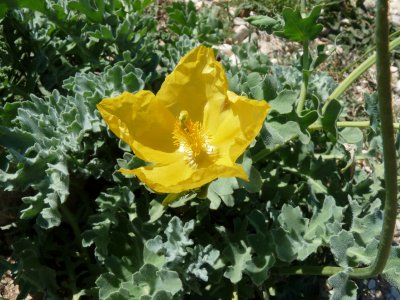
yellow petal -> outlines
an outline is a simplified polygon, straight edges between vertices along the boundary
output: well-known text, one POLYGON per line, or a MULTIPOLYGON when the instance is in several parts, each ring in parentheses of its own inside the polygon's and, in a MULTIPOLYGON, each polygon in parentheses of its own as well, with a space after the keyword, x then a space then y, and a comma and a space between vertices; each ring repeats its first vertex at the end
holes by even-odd
POLYGON ((234 162, 245 150, 258 134, 270 108, 269 104, 265 101, 252 100, 229 91, 228 94, 228 99, 221 110, 217 113, 211 110, 206 113, 204 121, 204 126, 207 132, 212 132, 211 143, 217 147, 220 159, 220 163, 227 163, 227 160, 234 162))
POLYGON ((202 122, 204 108, 208 102, 216 102, 219 107, 226 99, 226 94, 228 87, 227 79, 221 64, 216 60, 212 49, 200 46, 191 51, 181 59, 173 72, 167 76, 156 97, 177 117, 181 111, 187 111, 190 118, 194 121, 202 122))
POLYGON ((245 180, 248 180, 247 176, 243 169, 240 165, 234 164, 229 166, 223 165, 212 164, 205 168, 190 168, 183 160, 179 160, 174 163, 166 165, 157 165, 142 167, 133 170, 121 169, 119 171, 125 174, 135 175, 150 188, 155 191, 161 193, 178 193, 198 188, 220 177, 238 177, 245 180))
POLYGON ((176 153, 176 147, 173 143, 172 133, 176 119, 171 114, 156 98, 150 91, 141 91, 133 95, 127 91, 116 97, 103 99, 97 106, 103 118, 114 134, 127 143, 138 157, 146 161, 161 163, 169 163, 178 159, 179 153, 176 153))

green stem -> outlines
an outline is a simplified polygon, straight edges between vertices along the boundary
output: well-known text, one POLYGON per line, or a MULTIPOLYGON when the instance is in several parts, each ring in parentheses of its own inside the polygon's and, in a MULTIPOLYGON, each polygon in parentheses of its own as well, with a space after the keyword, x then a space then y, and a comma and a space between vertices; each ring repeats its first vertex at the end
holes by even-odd
MULTIPOLYGON (((377 71, 378 99, 380 112, 384 170, 385 186, 386 195, 384 209, 384 216, 380 242, 377 255, 374 261, 370 266, 361 268, 356 268, 350 273, 350 277, 359 279, 372 277, 379 274, 383 271, 390 253, 397 213, 397 168, 393 167, 393 162, 396 161, 396 153, 394 135, 392 104, 390 80, 390 57, 389 46, 388 1, 386 0, 377 0, 376 27, 377 59, 376 57, 377 71)), ((340 267, 322 266, 295 266, 293 267, 279 268, 278 274, 287 275, 320 275, 329 276, 344 270, 340 267)))
MULTIPOLYGON (((324 113, 327 107, 327 106, 331 100, 336 99, 346 91, 348 87, 373 65, 375 64, 376 60, 376 56, 377 55, 373 54, 361 64, 346 78, 341 82, 327 99, 322 109, 323 114, 324 113)), ((399 37, 389 43, 389 51, 393 51, 392 50, 400 45, 400 37, 399 37)))
POLYGON ((308 86, 309 76, 309 41, 307 40, 303 42, 303 80, 299 97, 296 112, 300 115, 303 110, 306 98, 308 86))
POLYGON ((76 243, 79 245, 83 255, 87 258, 89 258, 89 255, 86 248, 83 247, 81 241, 81 232, 79 228, 78 224, 74 216, 71 212, 67 207, 66 204, 62 204, 58 206, 62 214, 71 227, 74 234, 76 243))
MULTIPOLYGON (((368 128, 371 126, 370 121, 338 121, 335 125, 339 128, 353 127, 358 128, 368 128)), ((324 128, 323 127, 321 123, 317 123, 317 122, 308 127, 308 130, 312 131, 316 130, 320 130, 324 128)), ((400 123, 393 123, 393 127, 397 129, 399 129, 400 127, 400 123)))

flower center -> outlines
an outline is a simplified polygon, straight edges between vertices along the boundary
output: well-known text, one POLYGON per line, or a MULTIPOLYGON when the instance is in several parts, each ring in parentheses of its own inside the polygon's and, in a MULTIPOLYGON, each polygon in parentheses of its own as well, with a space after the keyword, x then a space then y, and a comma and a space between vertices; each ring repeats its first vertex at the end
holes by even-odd
POLYGON ((173 135, 174 144, 178 147, 178 151, 183 153, 185 161, 192 167, 197 167, 201 164, 212 161, 216 154, 216 147, 210 144, 210 137, 198 121, 194 122, 190 119, 187 111, 181 111, 179 117, 174 126, 173 135))

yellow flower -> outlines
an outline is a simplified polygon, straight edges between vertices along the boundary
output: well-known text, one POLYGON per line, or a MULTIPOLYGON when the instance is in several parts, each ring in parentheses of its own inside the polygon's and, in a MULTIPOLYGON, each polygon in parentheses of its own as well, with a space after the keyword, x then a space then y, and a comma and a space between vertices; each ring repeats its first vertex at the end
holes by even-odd
POLYGON ((104 99, 96 106, 111 130, 121 139, 129 145, 137 157, 152 164, 132 170, 120 169, 122 173, 135 175, 150 188, 159 193, 177 193, 198 188, 220 177, 236 177, 248 180, 242 166, 234 163, 257 135, 269 110, 269 106, 266 101, 252 100, 229 91, 226 76, 220 63, 215 60, 213 50, 200 45, 184 56, 170 75, 166 77, 165 81, 156 95, 149 91, 140 91, 134 94, 125 92, 116 97, 104 99))

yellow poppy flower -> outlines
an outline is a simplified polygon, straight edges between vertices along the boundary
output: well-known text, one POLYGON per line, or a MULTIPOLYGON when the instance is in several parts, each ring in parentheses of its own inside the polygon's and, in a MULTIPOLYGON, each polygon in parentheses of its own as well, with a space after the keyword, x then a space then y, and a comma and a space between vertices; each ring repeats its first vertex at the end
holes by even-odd
POLYGON ((236 177, 248 180, 242 166, 234 163, 257 135, 270 108, 266 101, 252 100, 229 91, 226 76, 220 63, 216 60, 212 49, 200 46, 191 51, 181 59, 173 72, 166 77, 165 81, 156 95, 149 91, 140 91, 134 94, 125 92, 116 97, 103 99, 97 106, 102 116, 109 127, 116 135, 130 146, 136 156, 152 164, 132 170, 120 169, 122 173, 135 175, 154 191, 162 193, 177 193, 198 188, 220 177, 236 177))

